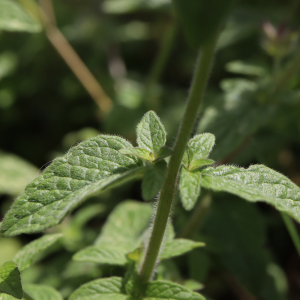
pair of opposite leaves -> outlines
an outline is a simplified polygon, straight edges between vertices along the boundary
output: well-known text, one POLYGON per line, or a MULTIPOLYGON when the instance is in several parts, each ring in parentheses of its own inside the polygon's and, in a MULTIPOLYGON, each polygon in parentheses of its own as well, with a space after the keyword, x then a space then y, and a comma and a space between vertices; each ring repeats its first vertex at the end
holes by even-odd
MULTIPOLYGON (((166 139, 166 132, 159 118, 153 111, 148 111, 137 126, 137 143, 139 147, 121 149, 119 152, 126 155, 134 155, 144 160, 146 165, 146 169, 142 184, 142 195, 145 200, 150 200, 154 198, 161 188, 167 169, 167 162, 163 159, 172 154, 172 149, 165 147, 166 139)), ((180 175, 180 182, 179 187, 182 203, 185 209, 189 210, 193 208, 200 193, 201 173, 199 168, 213 164, 213 160, 207 158, 215 143, 215 136, 209 133, 197 135, 190 140, 183 158, 183 166, 180 175)))

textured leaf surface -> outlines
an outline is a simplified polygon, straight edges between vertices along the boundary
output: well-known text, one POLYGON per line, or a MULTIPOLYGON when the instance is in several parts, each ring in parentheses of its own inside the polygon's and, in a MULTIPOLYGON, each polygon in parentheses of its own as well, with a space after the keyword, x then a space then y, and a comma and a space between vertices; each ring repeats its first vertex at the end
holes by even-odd
POLYGON ((32 284, 24 284, 24 286, 23 288, 25 293, 29 295, 33 300, 63 300, 63 299, 59 292, 57 291, 53 288, 49 286, 32 284))
POLYGON ((20 273, 17 266, 14 262, 7 262, 0 267, 0 293, 3 293, 8 294, 18 299, 22 299, 23 293, 21 282, 20 273))
POLYGON ((300 188, 283 175, 263 165, 252 165, 247 169, 231 166, 222 166, 215 168, 208 168, 202 172, 203 177, 201 184, 203 187, 217 191, 225 191, 236 195, 250 201, 263 201, 272 205, 277 209, 287 213, 300 222, 300 188))
POLYGON ((154 155, 152 154, 147 150, 143 148, 136 147, 134 148, 130 148, 120 149, 120 151, 119 152, 126 155, 133 155, 141 158, 145 160, 152 161, 154 160, 154 155))
POLYGON ((143 198, 147 201, 153 199, 157 194, 160 190, 162 186, 166 173, 167 169, 167 165, 165 161, 164 160, 160 160, 153 164, 148 164, 146 168, 142 183, 142 194, 143 198))
POLYGON ((204 159, 207 158, 213 147, 215 143, 215 137, 213 134, 209 133, 205 133, 203 134, 199 134, 194 137, 189 141, 187 146, 187 150, 184 155, 183 159, 183 163, 188 167, 196 161, 200 159, 204 159))
POLYGON ((38 259, 38 254, 52 245, 59 239, 62 237, 62 234, 50 234, 42 237, 28 244, 19 251, 16 255, 13 260, 17 264, 20 271, 24 270, 32 264, 38 259))
POLYGON ((13 0, 0 0, 0 29, 12 31, 20 31, 37 32, 41 30, 41 25, 34 20, 23 8, 22 6, 13 0))
POLYGON ((116 277, 107 278, 95 280, 83 285, 79 288, 70 296, 69 300, 95 300, 99 299, 104 300, 126 300, 128 296, 123 293, 122 284, 122 278, 116 277))
POLYGON ((180 173, 179 191, 180 191, 181 200, 183 207, 187 210, 191 210, 194 206, 200 194, 201 182, 201 172, 196 170, 197 171, 190 171, 188 170, 184 167, 182 167, 180 173))
POLYGON ((201 295, 190 290, 180 285, 167 281, 152 281, 147 284, 143 299, 152 300, 159 300, 163 299, 174 300, 205 300, 205 298, 201 295))
POLYGON ((154 154, 158 152, 166 143, 166 132, 163 125, 158 117, 155 112, 149 110, 144 116, 141 121, 137 126, 137 142, 139 146, 149 151, 154 154))
POLYGON ((189 169, 189 170, 193 170, 198 168, 202 168, 200 167, 211 165, 215 163, 214 160, 210 159, 197 159, 199 160, 195 160, 190 164, 189 169))
POLYGON ((103 227, 102 231, 95 243, 95 245, 104 246, 113 246, 125 249, 129 252, 131 252, 136 249, 139 245, 141 241, 142 236, 145 230, 148 226, 153 212, 151 205, 144 203, 133 201, 128 200, 123 202, 118 205, 110 215, 106 223, 103 227))
POLYGON ((160 256, 160 259, 166 259, 177 256, 181 255, 190 251, 195 248, 201 247, 205 246, 205 244, 200 242, 196 242, 191 240, 183 239, 175 239, 165 244, 160 256))
POLYGON ((101 264, 121 265, 125 265, 127 262, 126 254, 129 252, 126 249, 118 247, 107 245, 109 246, 94 246, 88 247, 76 253, 73 258, 74 260, 81 261, 93 262, 101 264))
POLYGON ((19 157, 18 156, 0 151, 0 194, 8 194, 16 196, 20 194, 24 189, 28 183, 32 181, 38 174, 38 169, 31 164, 19 157))
POLYGON ((56 159, 43 173, 27 186, 25 192, 20 197, 16 199, 13 205, 5 217, 1 229, 2 236, 10 236, 22 233, 30 233, 42 230, 51 226, 56 225, 72 210, 75 208, 87 198, 95 193, 122 183, 123 182, 140 176, 144 168, 139 166, 141 162, 137 157, 122 155, 117 151, 123 148, 130 148, 131 144, 118 136, 100 135, 96 137, 86 141, 73 148, 64 156, 56 159))

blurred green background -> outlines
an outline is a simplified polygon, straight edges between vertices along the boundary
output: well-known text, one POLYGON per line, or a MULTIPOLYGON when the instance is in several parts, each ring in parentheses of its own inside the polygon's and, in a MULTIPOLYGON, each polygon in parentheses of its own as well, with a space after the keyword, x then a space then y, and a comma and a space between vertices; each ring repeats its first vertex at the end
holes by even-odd
MULTIPOLYGON (((135 126, 148 110, 153 109, 160 117, 168 133, 168 144, 172 147, 184 109, 195 61, 198 51, 188 44, 169 0, 52 0, 57 26, 95 77, 113 103, 108 112, 102 111, 51 44, 44 30, 39 30, 38 22, 26 33, 19 28, 7 30, 0 21, 0 94, 0 220, 24 187, 44 169, 55 157, 62 155, 79 142, 101 133, 120 135, 135 143, 135 126)), ((270 94, 284 70, 292 64, 299 53, 300 1, 284 0, 243 0, 236 3, 221 33, 214 64, 196 132, 213 132, 216 136, 216 146, 211 157, 220 162, 237 164, 245 167, 255 163, 262 163, 283 173, 296 183, 300 185, 300 73, 297 68, 280 91, 270 94)), ((300 299, 300 260, 278 212, 266 205, 245 203, 226 194, 216 194, 199 231, 194 238, 206 241, 207 247, 166 263, 161 267, 160 276, 176 280, 177 272, 182 279, 192 278, 206 285, 203 293, 214 299, 300 299)), ((74 252, 92 243, 113 207, 125 199, 141 200, 140 182, 137 182, 94 198, 84 204, 83 222, 76 226, 76 212, 58 227, 50 230, 66 233, 63 244, 57 249, 52 249, 48 257, 24 275, 28 281, 49 284, 60 290, 65 297, 80 284, 92 278, 122 273, 118 268, 76 263, 69 260, 74 252), (56 274, 62 274, 59 280, 56 274)), ((0 264, 10 259, 19 248, 36 236, 23 236, 9 239, 0 238, 0 264)), ((173 218, 176 232, 180 232, 190 217, 178 204, 174 210, 173 218)), ((33 25, 35 12, 29 4, 25 9, 33 25)), ((25 0, 16 3, 31 4, 25 0)))

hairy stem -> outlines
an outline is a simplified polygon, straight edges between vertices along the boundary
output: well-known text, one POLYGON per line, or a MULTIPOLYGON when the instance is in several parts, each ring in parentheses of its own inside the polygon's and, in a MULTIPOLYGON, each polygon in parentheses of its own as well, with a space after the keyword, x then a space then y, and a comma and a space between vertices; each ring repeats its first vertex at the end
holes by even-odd
POLYGON ((210 206, 211 202, 211 195, 212 194, 208 193, 199 202, 196 208, 194 209, 192 214, 188 222, 180 234, 180 238, 190 238, 200 226, 206 214, 206 213, 210 206))
POLYGON ((281 211, 281 215, 287 229, 293 242, 297 252, 300 258, 300 238, 297 231, 296 227, 293 221, 286 213, 282 212, 281 211))
POLYGON ((217 38, 216 35, 211 41, 203 46, 198 59, 186 108, 183 118, 175 144, 173 154, 170 159, 166 176, 159 196, 157 210, 149 243, 145 256, 143 264, 140 271, 141 280, 145 283, 150 280, 156 264, 163 239, 171 208, 172 206, 172 201, 176 190, 177 176, 185 149, 193 128, 194 123, 196 119, 200 104, 203 97, 213 60, 217 38))

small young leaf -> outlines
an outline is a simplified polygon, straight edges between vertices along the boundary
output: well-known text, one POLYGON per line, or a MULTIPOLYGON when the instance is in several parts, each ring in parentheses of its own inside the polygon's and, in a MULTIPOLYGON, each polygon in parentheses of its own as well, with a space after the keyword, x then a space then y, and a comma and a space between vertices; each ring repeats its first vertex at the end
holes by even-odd
POLYGON ((165 158, 171 155, 172 153, 172 149, 164 146, 165 147, 163 147, 157 152, 155 156, 155 160, 153 161, 157 161, 157 160, 165 158))
POLYGON ((160 190, 162 186, 166 173, 167 169, 167 165, 165 161, 164 160, 160 160, 155 163, 147 165, 144 177, 143 176, 142 187, 142 195, 144 200, 148 201, 154 198, 160 190))
POLYGON ((122 138, 116 136, 101 135, 83 142, 69 151, 66 155, 56 159, 43 173, 27 186, 25 192, 18 197, 6 215, 2 223, 1 232, 3 236, 11 236, 23 233, 31 233, 43 230, 51 226, 56 225, 61 222, 66 215, 80 204, 88 197, 96 193, 115 186, 129 180, 139 178, 144 171, 144 167, 141 167, 142 162, 136 157, 123 155, 118 152, 121 148, 130 148, 131 144, 122 138))
POLYGON ((193 137, 188 143, 188 152, 190 164, 194 161, 197 160, 207 158, 212 150, 212 149, 215 144, 215 137, 213 134, 209 133, 202 133, 204 134, 199 134, 193 137))
POLYGON ((179 190, 180 192, 181 200, 183 207, 187 210, 191 210, 194 206, 200 194, 201 182, 201 172, 197 170, 193 171, 191 171, 187 170, 184 166, 182 166, 180 174, 179 190))
POLYGON ((205 243, 192 241, 193 240, 181 239, 175 239, 165 244, 163 249, 160 255, 160 259, 166 259, 184 254, 192 250, 192 249, 205 246, 205 243))
POLYGON ((128 250, 123 248, 118 247, 109 245, 105 246, 97 245, 96 246, 92 246, 85 248, 82 250, 76 253, 73 257, 74 260, 77 261, 93 262, 101 264, 119 265, 121 266, 125 265, 128 261, 126 257, 128 250))
POLYGON ((262 201, 271 204, 277 209, 287 213, 300 222, 300 188, 283 175, 263 165, 252 165, 247 169, 231 166, 222 166, 215 168, 207 168, 202 173, 203 177, 201 183, 202 187, 218 191, 225 191, 236 195, 250 201, 262 201))
POLYGON ((155 154, 165 145, 166 141, 166 132, 163 125, 158 117, 155 112, 149 110, 144 116, 140 122, 137 126, 137 142, 139 146, 147 150, 153 154, 155 154))
POLYGON ((140 244, 142 236, 146 228, 148 228, 149 224, 153 211, 151 205, 134 201, 126 200, 128 201, 121 202, 113 211, 108 218, 104 226, 100 235, 96 241, 94 245, 105 246, 113 246, 117 247, 121 249, 126 249, 127 253, 134 251, 140 244))
POLYGON ((151 162, 154 160, 154 155, 152 154, 147 150, 143 148, 136 147, 134 148, 128 148, 120 149, 119 152, 125 155, 133 155, 145 160, 147 160, 151 162))
POLYGON ((18 266, 13 262, 7 262, 0 267, 0 294, 3 293, 10 295, 18 299, 22 299, 23 295, 23 292, 21 282, 20 273, 18 269, 18 266))
MULTIPOLYGON (((164 281, 158 280, 160 281, 155 281, 149 282, 146 286, 146 288, 142 299, 161 300, 165 299, 170 300, 205 300, 205 298, 201 295, 190 290, 180 285, 173 283, 169 281, 164 281)), ((69 299, 72 300, 74 299, 69 299)))
POLYGON ((200 168, 206 166, 211 165, 215 163, 215 161, 211 159, 197 159, 199 160, 195 160, 190 164, 189 169, 190 170, 192 170, 200 168))
POLYGON ((38 257, 37 255, 41 252, 49 247, 62 237, 62 234, 50 234, 42 237, 28 244, 19 251, 14 258, 13 261, 15 261, 18 266, 19 270, 22 271, 29 267, 32 264, 37 261, 38 257))
POLYGON ((63 300, 63 299, 60 293, 53 288, 49 286, 44 285, 30 284, 24 284, 23 288, 25 293, 29 295, 33 300, 63 300))
POLYGON ((13 0, 0 0, 0 29, 11 31, 18 31, 39 32, 41 29, 41 25, 28 14, 21 5, 13 0))
POLYGON ((114 300, 128 300, 127 295, 123 291, 123 285, 122 278, 118 277, 109 277, 111 278, 98 279, 87 283, 83 285, 79 288, 73 292, 69 298, 69 300, 89 300, 93 299, 114 300))

